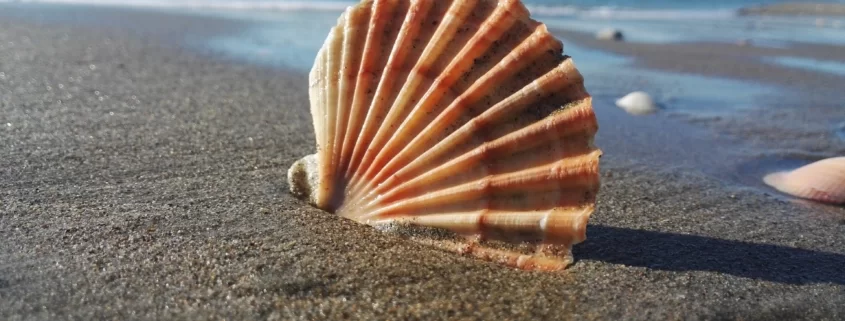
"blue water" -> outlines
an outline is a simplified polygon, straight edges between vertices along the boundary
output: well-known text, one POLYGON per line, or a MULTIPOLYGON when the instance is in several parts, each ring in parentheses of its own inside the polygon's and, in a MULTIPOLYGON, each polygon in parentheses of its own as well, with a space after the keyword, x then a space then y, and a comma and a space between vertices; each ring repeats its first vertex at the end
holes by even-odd
POLYGON ((569 43, 565 45, 564 52, 572 57, 579 70, 585 77, 585 85, 594 97, 605 98, 614 100, 632 91, 645 91, 651 94, 657 103, 670 112, 689 113, 705 116, 716 116, 728 114, 737 111, 764 107, 759 104, 765 98, 787 93, 785 89, 773 86, 744 81, 671 72, 666 72, 648 69, 637 66, 632 58, 583 47, 569 43))
MULTIPOLYGON (((603 28, 612 27, 623 30, 627 42, 665 43, 678 42, 720 42, 733 43, 749 38, 756 47, 784 47, 795 41, 814 43, 845 45, 845 18, 828 20, 825 26, 819 27, 815 18, 793 17, 741 17, 736 15, 737 8, 753 4, 778 2, 774 0, 747 0, 681 1, 655 0, 638 1, 630 0, 607 1, 585 0, 565 1, 543 0, 526 0, 533 15, 551 27, 593 33, 603 28)), ((261 63, 280 65, 296 69, 307 69, 327 33, 341 11, 352 2, 346 1, 288 1, 164 0, 123 0, 122 4, 137 5, 141 3, 149 6, 167 4, 171 9, 234 18, 253 22, 252 26, 241 35, 218 38, 208 42, 212 49, 261 63)), ((67 0, 72 1, 114 1, 110 0, 67 0)))
POLYGON ((212 49, 235 57, 249 60, 258 63, 296 69, 302 71, 309 69, 313 62, 316 54, 328 33, 329 28, 335 26, 338 12, 320 12, 305 14, 255 14, 245 13, 229 14, 255 22, 240 35, 228 36, 221 36, 208 40, 207 45, 212 49))
POLYGON ((841 124, 835 128, 835 132, 838 138, 841 140, 845 141, 845 123, 841 124))
POLYGON ((804 69, 838 75, 845 76, 845 62, 828 61, 797 57, 773 57, 765 60, 767 61, 789 67, 804 69))
MULTIPOLYGON (((751 39, 754 46, 785 47, 794 41, 845 45, 845 18, 828 18, 820 27, 815 18, 789 17, 743 17, 736 14, 737 9, 745 6, 783 2, 778 0, 566 0, 523 0, 536 18, 554 28, 591 32, 610 27, 621 29, 625 34, 626 41, 659 43, 708 41, 733 43, 743 39, 751 39)), ((311 67, 315 55, 342 10, 358 1, 232 0, 26 0, 23 2, 68 3, 154 8, 191 14, 208 15, 249 22, 248 27, 236 34, 222 35, 189 43, 241 60, 306 72, 311 67)), ((660 104, 672 111, 720 113, 758 107, 759 98, 784 93, 782 89, 747 82, 649 70, 635 67, 634 59, 577 46, 565 41, 565 53, 574 57, 579 68, 590 80, 587 85, 593 95, 604 96, 607 100, 620 97, 630 91, 648 90, 660 104)), ((821 65, 817 62, 796 61, 785 58, 771 62, 803 68, 842 70, 842 65, 821 65)), ((831 1, 845 4, 844 0, 831 1)))
MULTIPOLYGON (((735 14, 735 9, 750 3, 773 3, 777 1, 673 1, 661 0, 639 1, 608 1, 580 0, 566 2, 545 0, 528 0, 532 13, 545 23, 555 28, 592 32, 608 27, 620 28, 626 33, 626 41, 660 43, 690 41, 710 41, 734 43, 740 39, 752 39, 755 46, 786 46, 793 41, 841 44, 845 45, 845 29, 818 28, 812 18, 766 18, 740 17, 735 14)), ((647 90, 667 111, 705 115, 729 114, 738 110, 760 108, 761 98, 772 97, 786 93, 785 89, 756 83, 686 74, 663 72, 636 67, 635 59, 579 46, 565 41, 565 54, 572 55, 581 72, 588 78, 587 86, 592 94, 610 101, 636 90, 647 90)), ((310 69, 315 55, 345 4, 319 2, 326 7, 321 9, 248 10, 204 11, 204 13, 252 21, 251 27, 236 35, 222 36, 209 40, 207 45, 216 51, 253 62, 290 68, 304 72, 310 69)), ((278 9, 281 3, 291 4, 300 2, 283 1, 276 3, 278 9)))
POLYGON ((626 41, 631 42, 658 43, 689 42, 718 42, 735 43, 744 39, 750 39, 755 46, 768 47, 784 47, 793 42, 845 45, 845 18, 831 18, 826 26, 818 27, 816 18, 804 17, 737 17, 729 10, 724 17, 718 15, 718 11, 700 12, 691 11, 674 15, 658 15, 646 18, 642 11, 639 18, 577 16, 573 17, 549 17, 542 19, 546 24, 556 28, 593 33, 608 27, 618 28, 624 32, 626 41))
MULTIPOLYGON (((731 8, 754 5, 774 4, 788 1, 781 0, 525 0, 524 2, 530 4, 557 6, 564 5, 586 7, 609 6, 635 8, 712 8, 716 7, 731 8)), ((210 4, 229 3, 244 7, 268 7, 281 4, 291 4, 295 6, 306 6, 315 7, 339 4, 347 4, 357 2, 350 0, 336 0, 332 1, 318 0, 311 1, 305 0, 119 0, 14 0, 4 2, 40 2, 110 4, 110 3, 129 4, 134 3, 184 5, 201 6, 210 4)), ((844 3, 840 0, 831 0, 795 1, 788 2, 819 2, 844 3)))
MULTIPOLYGON (((752 39, 756 46, 782 47, 794 41, 845 45, 845 18, 829 18, 823 22, 821 28, 816 18, 788 17, 741 17, 736 15, 737 9, 750 6, 780 3, 786 0, 523 0, 531 11, 533 15, 552 27, 593 33, 603 28, 614 27, 625 32, 627 41, 658 43, 689 41, 737 42, 742 39, 752 39)), ((247 35, 245 39, 256 39, 271 35, 280 39, 277 44, 288 44, 295 41, 294 37, 320 30, 324 32, 334 23, 339 12, 358 1, 344 0, 331 1, 285 0, 0 0, 0 2, 67 3, 154 8, 202 14, 220 15, 262 23, 263 27, 274 30, 257 30, 258 35, 247 35)), ((260 43, 244 43, 244 51, 269 54, 276 53, 273 49, 264 46, 260 43)), ((283 59, 292 66, 302 62, 299 54, 293 54, 283 59)), ((231 39, 223 39, 214 42, 217 47, 233 48, 231 39)), ((303 44, 295 44, 293 49, 309 47, 309 54, 313 54, 313 48, 303 44)), ((845 3, 845 0, 812 0, 816 2, 845 3)), ((271 45, 276 39, 267 39, 271 45)))
MULTIPOLYGON (((661 11, 695 10, 700 11, 734 9, 748 6, 773 4, 787 2, 783 0, 523 0, 528 6, 534 8, 537 14, 574 14, 578 12, 589 12, 601 14, 607 14, 616 10, 620 12, 635 13, 639 10, 653 13, 661 11)), ((313 1, 305 0, 0 0, 2 2, 60 3, 67 4, 72 3, 102 5, 137 6, 172 8, 248 10, 257 10, 262 11, 273 10, 277 11, 306 10, 341 10, 345 7, 358 2, 349 0, 337 0, 333 1, 317 0, 313 1)), ((812 0, 817 2, 845 3, 845 0, 812 0)), ((793 0, 792 2, 803 2, 793 0)))

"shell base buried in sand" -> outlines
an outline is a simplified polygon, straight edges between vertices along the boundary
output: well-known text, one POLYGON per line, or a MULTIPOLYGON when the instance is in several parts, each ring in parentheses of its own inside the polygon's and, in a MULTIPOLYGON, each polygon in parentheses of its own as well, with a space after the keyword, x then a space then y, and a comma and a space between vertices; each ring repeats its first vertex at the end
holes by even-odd
POLYGON ((571 248, 558 245, 531 243, 526 242, 520 243, 511 243, 493 240, 483 240, 479 238, 468 238, 445 230, 409 224, 395 223, 375 225, 378 230, 448 251, 526 270, 551 271, 563 270, 573 263, 574 259, 571 253, 571 248))
POLYGON ((528 11, 519 0, 445 0, 439 1, 365 0, 343 12, 318 53, 309 76, 310 106, 318 152, 294 163, 288 177, 291 193, 318 208, 358 222, 401 234, 413 240, 452 251, 524 269, 561 270, 572 262, 571 247, 585 239, 586 225, 595 208, 599 185, 599 159, 602 152, 592 144, 598 127, 590 96, 572 58, 563 54, 563 46, 544 25, 530 18, 528 11))
MULTIPOLYGON (((376 223, 370 224, 380 231, 448 251, 526 270, 550 271, 563 270, 574 262, 570 246, 538 243, 534 242, 505 242, 494 240, 484 240, 478 236, 463 236, 444 229, 415 225, 409 222, 392 221, 385 223, 376 223)), ((319 187, 319 175, 316 163, 317 154, 311 154, 295 162, 288 171, 288 182, 292 194, 298 198, 308 201, 310 205, 315 206, 314 193, 319 187)))

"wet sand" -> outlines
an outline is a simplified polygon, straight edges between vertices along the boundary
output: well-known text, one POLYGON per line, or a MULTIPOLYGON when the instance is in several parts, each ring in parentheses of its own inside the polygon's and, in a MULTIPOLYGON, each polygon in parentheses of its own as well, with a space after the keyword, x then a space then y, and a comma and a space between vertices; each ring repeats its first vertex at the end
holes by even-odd
MULTIPOLYGON (((845 63, 845 47, 830 45, 802 43, 791 43, 783 47, 774 47, 754 44, 754 39, 750 39, 751 44, 746 46, 730 43, 700 43, 696 42, 656 44, 652 43, 636 43, 620 41, 604 41, 595 39, 593 35, 581 32, 556 29, 554 33, 563 39, 580 45, 638 58, 637 63, 645 67, 674 72, 688 73, 762 82, 798 88, 812 95, 837 93, 837 87, 829 86, 831 82, 840 81, 844 78, 840 75, 823 73, 766 63, 760 58, 785 56, 834 61, 845 63)), ((607 23, 612 28, 612 22, 607 23)))
MULTIPOLYGON (((698 146, 704 145, 703 160, 692 165, 707 169, 718 177, 753 185, 757 184, 756 178, 735 172, 742 166, 748 167, 750 163, 777 165, 772 159, 782 159, 781 165, 796 161, 806 163, 823 158, 845 155, 845 142, 840 132, 845 122, 845 110, 842 105, 841 83, 845 82, 845 76, 772 64, 765 59, 776 57, 793 57, 845 63, 845 47, 802 43, 792 43, 780 48, 753 45, 747 46, 725 43, 678 43, 656 44, 605 41, 595 40, 593 35, 575 31, 554 30, 565 43, 573 44, 631 58, 632 69, 654 70, 675 75, 694 75, 741 81, 747 85, 763 85, 771 89, 764 96, 755 98, 749 105, 730 105, 731 94, 747 94, 741 91, 728 93, 702 89, 714 97, 715 104, 708 106, 696 106, 692 112, 671 101, 662 101, 666 118, 683 121, 705 131, 717 138, 693 143, 698 146), (719 96, 724 96, 726 103, 719 102, 719 96)), ((591 79, 587 78, 588 89, 593 86, 593 95, 601 95, 610 86, 615 96, 598 100, 599 107, 614 108, 612 100, 634 90, 672 91, 672 88, 649 88, 649 75, 644 75, 637 84, 620 83, 610 74, 602 74, 591 79)), ((643 120, 618 117, 612 119, 606 110, 603 114, 613 126, 636 126, 629 131, 660 132, 656 127, 674 126, 664 124, 658 119, 643 120), (649 123, 652 125, 634 125, 637 123, 649 123)), ((682 144, 677 137, 669 137, 667 143, 682 144)), ((701 147, 684 153, 701 153, 701 147)), ((672 162, 684 161, 670 156, 672 162)), ((703 136, 697 132, 692 139, 703 136)), ((577 65, 580 58, 573 57, 577 65)), ((615 144, 611 139, 606 143, 615 144)))
POLYGON ((588 229, 588 241, 575 247, 576 264, 563 273, 521 272, 422 246, 311 208, 290 196, 284 179, 290 163, 314 150, 304 74, 234 63, 211 55, 199 55, 166 40, 182 38, 166 31, 175 24, 186 34, 207 32, 213 26, 238 27, 220 19, 179 19, 156 13, 122 11, 125 28, 101 28, 46 19, 45 25, 3 14, 0 23, 0 185, 0 319, 403 319, 407 318, 470 319, 842 319, 845 315, 845 217, 839 209, 796 204, 759 190, 729 183, 695 168, 699 160, 667 166, 648 158, 689 149, 690 157, 718 157, 705 148, 716 143, 696 126, 659 117, 626 121, 626 115, 604 103, 597 105, 602 130, 598 145, 605 149, 599 207, 588 229), (132 21, 155 21, 162 34, 148 33, 132 27, 132 21), (685 137, 696 140, 686 145, 649 146, 685 137))

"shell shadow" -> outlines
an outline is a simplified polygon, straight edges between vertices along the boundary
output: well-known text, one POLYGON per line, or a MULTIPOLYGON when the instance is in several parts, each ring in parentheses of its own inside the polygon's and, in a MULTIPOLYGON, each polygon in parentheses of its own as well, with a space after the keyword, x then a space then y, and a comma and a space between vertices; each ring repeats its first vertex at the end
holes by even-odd
POLYGON ((707 271, 728 274, 741 277, 790 284, 833 283, 845 286, 845 274, 841 271, 845 263, 845 255, 773 245, 716 239, 716 238, 603 226, 589 226, 588 230, 589 240, 574 247, 574 256, 580 260, 593 260, 668 271, 707 271))

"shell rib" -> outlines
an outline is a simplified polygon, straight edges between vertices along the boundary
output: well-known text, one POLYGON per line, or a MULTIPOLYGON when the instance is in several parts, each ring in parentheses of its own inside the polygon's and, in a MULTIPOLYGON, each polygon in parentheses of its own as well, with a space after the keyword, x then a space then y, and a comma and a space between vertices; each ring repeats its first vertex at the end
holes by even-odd
POLYGON ((292 193, 320 208, 354 220, 406 235, 420 242, 525 269, 557 270, 571 264, 571 246, 584 240, 587 222, 594 209, 599 186, 599 151, 592 143, 598 128, 591 99, 571 58, 563 55, 563 45, 551 35, 545 26, 529 18, 529 13, 519 0, 463 0, 441 1, 374 0, 361 2, 345 11, 319 51, 309 77, 311 106, 318 152, 295 163, 288 174, 292 193), (448 231, 452 237, 423 231, 448 231))
POLYGON ((777 172, 764 176, 764 182, 780 191, 794 196, 826 203, 837 204, 841 204, 845 203, 845 157, 838 157, 821 160, 791 171, 785 172, 777 172))

